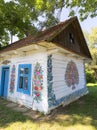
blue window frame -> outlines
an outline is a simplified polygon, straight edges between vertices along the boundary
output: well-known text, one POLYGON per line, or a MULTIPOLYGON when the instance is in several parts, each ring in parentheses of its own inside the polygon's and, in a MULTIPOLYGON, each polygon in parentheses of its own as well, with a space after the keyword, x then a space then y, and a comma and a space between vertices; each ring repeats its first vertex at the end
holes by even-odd
POLYGON ((25 94, 30 94, 31 82, 31 64, 20 64, 18 68, 18 84, 17 91, 20 92, 24 93, 25 94))

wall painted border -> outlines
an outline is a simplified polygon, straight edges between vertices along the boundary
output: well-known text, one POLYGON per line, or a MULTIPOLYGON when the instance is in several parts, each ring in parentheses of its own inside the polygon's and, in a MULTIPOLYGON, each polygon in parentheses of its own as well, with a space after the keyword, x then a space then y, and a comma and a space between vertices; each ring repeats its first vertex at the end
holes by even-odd
POLYGON ((56 104, 51 106, 49 109, 49 111, 55 108, 56 108, 61 105, 65 106, 74 101, 75 101, 81 97, 87 94, 88 92, 88 90, 86 86, 85 88, 83 88, 68 95, 57 100, 56 99, 56 104))
POLYGON ((54 90, 52 88, 53 83, 53 79, 52 66, 52 55, 50 55, 48 56, 47 65, 47 79, 48 87, 47 85, 48 89, 48 105, 50 109, 51 107, 56 105, 56 98, 54 92, 54 90))

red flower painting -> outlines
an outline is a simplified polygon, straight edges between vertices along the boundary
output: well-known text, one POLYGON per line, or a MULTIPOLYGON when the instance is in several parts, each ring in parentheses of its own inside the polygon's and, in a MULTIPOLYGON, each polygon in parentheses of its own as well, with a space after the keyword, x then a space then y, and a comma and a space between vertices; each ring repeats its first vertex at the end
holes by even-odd
POLYGON ((42 93, 41 95, 43 88, 43 73, 42 68, 40 64, 41 63, 36 63, 34 70, 34 74, 33 87, 34 100, 37 100, 35 101, 40 102, 42 99, 42 93))

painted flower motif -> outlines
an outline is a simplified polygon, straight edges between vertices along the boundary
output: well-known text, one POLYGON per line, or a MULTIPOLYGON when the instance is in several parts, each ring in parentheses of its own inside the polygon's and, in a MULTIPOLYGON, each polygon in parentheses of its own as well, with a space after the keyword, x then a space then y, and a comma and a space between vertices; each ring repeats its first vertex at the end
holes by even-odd
POLYGON ((40 79, 43 79, 43 76, 41 74, 40 79))
POLYGON ((67 65, 65 76, 65 80, 68 87, 72 87, 72 89, 75 89, 75 84, 78 84, 79 82, 79 77, 78 70, 76 64, 72 61, 70 61, 67 65))
POLYGON ((39 75, 41 73, 38 71, 37 70, 36 75, 39 75))
POLYGON ((42 94, 41 93, 43 89, 43 73, 42 68, 40 64, 40 63, 37 62, 34 69, 34 75, 33 84, 33 88, 34 100, 37 100, 35 101, 40 102, 42 99, 42 95, 41 97, 42 94))
POLYGON ((40 93, 37 92, 36 95, 38 98, 40 95, 40 93))
POLYGON ((38 90, 38 87, 36 85, 34 89, 37 90, 38 90))
POLYGON ((12 93, 14 92, 15 84, 15 73, 16 69, 14 64, 12 67, 11 73, 10 77, 11 75, 10 84, 10 91, 9 89, 10 93, 12 93))
POLYGON ((34 79, 36 79, 36 76, 34 76, 34 79))
POLYGON ((36 81, 36 84, 39 84, 40 82, 41 81, 36 81))
POLYGON ((54 107, 56 103, 56 97, 54 93, 53 86, 52 88, 53 82, 53 78, 52 65, 52 55, 49 55, 48 58, 47 63, 47 67, 48 73, 47 74, 48 88, 48 101, 49 107, 54 107))
POLYGON ((42 90, 42 86, 41 85, 38 89, 38 90, 42 90))

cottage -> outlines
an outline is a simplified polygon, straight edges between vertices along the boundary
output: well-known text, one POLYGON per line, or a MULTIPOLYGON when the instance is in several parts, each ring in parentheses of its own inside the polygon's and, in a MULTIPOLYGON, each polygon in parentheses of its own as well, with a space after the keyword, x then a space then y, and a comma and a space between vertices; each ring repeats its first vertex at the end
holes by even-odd
POLYGON ((12 44, 7 46, 7 47, 0 50, 0 96, 12 101, 26 106, 26 107, 46 113, 62 104, 66 105, 84 95, 88 92, 86 85, 85 68, 84 64, 87 60, 91 60, 91 56, 84 37, 79 23, 77 17, 74 17, 46 30, 41 32, 42 33, 35 37, 29 36, 12 44))

